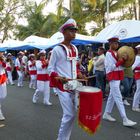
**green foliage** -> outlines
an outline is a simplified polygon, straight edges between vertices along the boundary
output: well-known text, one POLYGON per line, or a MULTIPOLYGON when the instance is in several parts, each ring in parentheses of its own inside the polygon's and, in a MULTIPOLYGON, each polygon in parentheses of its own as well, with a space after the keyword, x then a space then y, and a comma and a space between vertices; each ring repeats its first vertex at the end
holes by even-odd
POLYGON ((22 9, 24 4, 25 3, 21 0, 0 0, 0 27, 1 37, 0 39, 2 43, 4 40, 12 37, 12 33, 15 28, 15 25, 18 23, 16 22, 18 18, 20 18, 21 13, 19 9, 22 9))
MULTIPOLYGON (((79 33, 84 34, 88 34, 85 28, 86 23, 89 22, 93 21, 97 23, 98 27, 97 29, 93 28, 92 31, 92 35, 96 34, 106 26, 106 18, 107 4, 107 0, 100 0, 96 1, 96 7, 88 3, 87 0, 70 0, 70 6, 69 4, 70 9, 67 8, 63 6, 63 4, 64 0, 58 0, 57 9, 57 14, 51 13, 48 15, 43 15, 42 11, 46 6, 49 2, 52 2, 52 0, 42 0, 42 1, 38 6, 34 0, 0 0, 0 30, 3 35, 1 39, 2 43, 5 39, 9 38, 13 38, 13 32, 15 37, 21 40, 23 40, 27 37, 31 35, 35 35, 45 37, 49 37, 58 31, 59 27, 69 18, 73 18, 77 21, 79 30, 79 33), (26 19, 28 24, 26 25, 20 25, 18 24, 18 20, 22 18, 26 19)), ((112 18, 110 21, 113 20, 134 19, 134 4, 135 0, 109 0, 110 4, 109 11, 111 12, 122 11, 120 12, 125 11, 122 16, 112 18)))

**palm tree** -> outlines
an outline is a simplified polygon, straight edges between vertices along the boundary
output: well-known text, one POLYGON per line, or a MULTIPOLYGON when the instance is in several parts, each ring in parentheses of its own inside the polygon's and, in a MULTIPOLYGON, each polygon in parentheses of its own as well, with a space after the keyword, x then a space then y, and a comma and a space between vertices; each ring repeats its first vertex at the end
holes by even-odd
MULTIPOLYGON (((89 18, 91 18, 91 20, 94 20, 98 25, 97 32, 98 32, 103 29, 106 25, 106 21, 107 21, 106 17, 107 9, 107 0, 98 0, 100 1, 96 1, 96 8, 94 8, 90 5, 87 6, 87 11, 91 11, 91 14, 89 18)), ((131 4, 136 0, 118 0, 112 1, 114 0, 109 0, 109 11, 111 12, 115 12, 127 7, 127 5, 131 4)), ((96 31, 94 29, 93 33, 94 35, 96 31)))
POLYGON ((17 38, 21 39, 19 40, 23 40, 27 37, 31 35, 36 35, 42 37, 49 37, 55 33, 58 29, 63 21, 64 21, 65 17, 62 16, 61 19, 58 20, 58 16, 56 14, 52 13, 48 14, 50 15, 44 16, 42 13, 42 11, 46 5, 46 1, 49 2, 46 0, 44 1, 43 1, 38 5, 35 3, 30 4, 26 5, 25 12, 25 18, 27 18, 28 24, 27 26, 21 25, 17 25, 17 30, 15 34, 17 38))
POLYGON ((17 22, 16 18, 18 17, 19 20, 20 18, 21 13, 19 9, 22 9, 24 5, 25 2, 21 1, 23 0, 11 0, 7 1, 3 0, 0 0, 0 34, 1 32, 0 40, 1 42, 5 42, 3 41, 5 40, 12 37, 11 33, 14 29, 15 28, 15 24, 17 24, 17 22))

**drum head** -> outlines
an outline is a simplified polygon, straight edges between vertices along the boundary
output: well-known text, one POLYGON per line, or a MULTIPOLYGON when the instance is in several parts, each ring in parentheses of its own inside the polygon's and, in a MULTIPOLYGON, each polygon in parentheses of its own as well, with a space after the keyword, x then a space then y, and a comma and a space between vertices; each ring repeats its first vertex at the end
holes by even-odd
POLYGON ((135 60, 135 53, 133 48, 126 46, 122 46, 118 51, 118 57, 121 58, 123 58, 121 57, 125 54, 127 54, 128 58, 123 65, 124 67, 128 67, 132 66, 135 60))
POLYGON ((83 87, 78 87, 76 90, 80 92, 85 92, 90 93, 102 91, 100 89, 96 87, 86 86, 81 86, 83 87))

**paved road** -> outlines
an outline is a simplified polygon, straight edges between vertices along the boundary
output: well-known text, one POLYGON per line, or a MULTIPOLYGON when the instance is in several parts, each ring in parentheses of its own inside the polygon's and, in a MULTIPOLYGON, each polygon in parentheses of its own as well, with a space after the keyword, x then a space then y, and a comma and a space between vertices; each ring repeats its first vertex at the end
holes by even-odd
MULTIPOLYGON (((53 95, 51 95, 51 101, 53 104, 53 106, 44 106, 42 102, 42 96, 40 99, 38 104, 33 104, 31 101, 34 90, 28 88, 28 82, 25 82, 25 87, 21 88, 14 86, 8 86, 8 95, 3 104, 3 111, 6 117, 6 120, 0 122, 0 140, 56 140, 61 118, 62 112, 59 102, 58 97, 53 95)), ((117 108, 116 110, 116 106, 113 111, 113 115, 117 120, 117 122, 113 123, 102 120, 100 129, 99 129, 97 133, 93 135, 90 135, 83 131, 78 125, 78 123, 76 119, 75 122, 74 127, 72 133, 71 140, 139 140, 140 138, 140 113, 133 112, 131 111, 131 107, 126 107, 126 110, 129 117, 130 118, 138 122, 138 123, 139 124, 132 128, 125 127, 122 125, 122 121, 119 114, 117 108)), ((105 106, 106 102, 104 100, 104 106, 105 106)))

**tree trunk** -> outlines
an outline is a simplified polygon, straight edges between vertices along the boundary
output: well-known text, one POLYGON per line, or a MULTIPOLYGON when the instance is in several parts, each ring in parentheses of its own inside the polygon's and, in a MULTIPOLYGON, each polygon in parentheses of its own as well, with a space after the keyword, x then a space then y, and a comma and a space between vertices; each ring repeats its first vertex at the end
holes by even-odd
POLYGON ((72 0, 69 0, 70 13, 70 17, 72 18, 72 10, 73 12, 72 7, 72 0))
POLYGON ((136 6, 136 2, 135 1, 133 5, 134 13, 134 17, 136 21, 137 19, 137 11, 136 6))
POLYGON ((139 15, 138 16, 138 20, 140 20, 140 0, 138 0, 138 11, 139 15))

